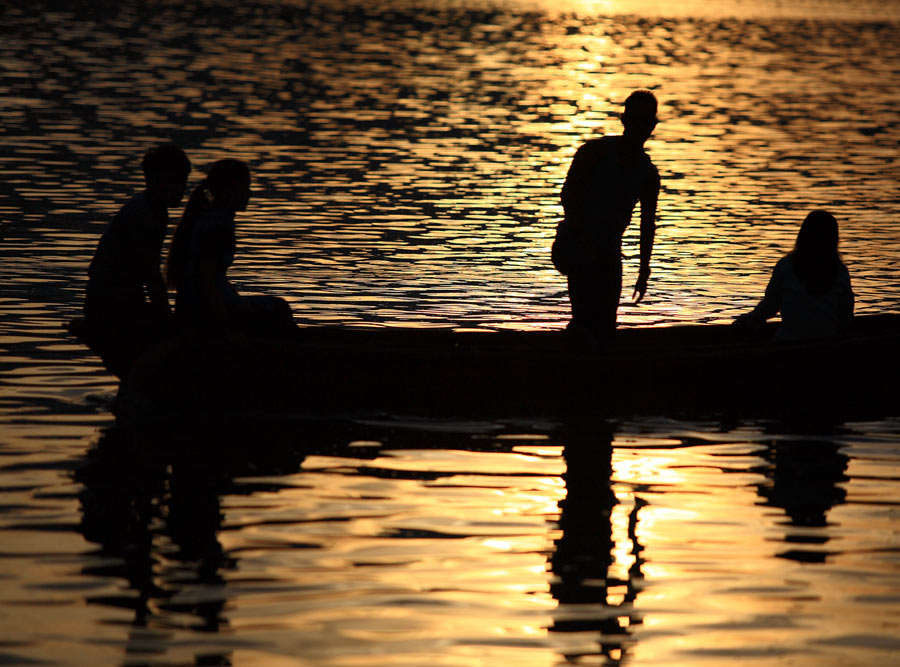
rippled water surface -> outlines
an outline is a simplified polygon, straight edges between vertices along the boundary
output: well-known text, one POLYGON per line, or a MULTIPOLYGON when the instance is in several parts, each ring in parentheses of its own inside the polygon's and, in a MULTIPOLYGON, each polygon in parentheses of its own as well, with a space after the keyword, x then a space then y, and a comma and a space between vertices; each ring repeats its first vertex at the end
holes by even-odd
MULTIPOLYGON (((225 155, 247 159, 254 173, 254 201, 238 221, 241 248, 232 274, 245 290, 283 295, 302 324, 527 329, 560 329, 569 314, 564 281, 550 266, 548 248, 561 211, 557 196, 573 153, 586 138, 619 131, 619 104, 633 88, 652 87, 661 101, 661 123, 647 147, 663 180, 653 277, 645 302, 619 310, 625 327, 725 321, 753 305, 808 209, 825 206, 838 216, 860 313, 900 310, 900 104, 900 6, 897 2, 683 3, 608 1, 232 2, 34 2, 0 11, 0 231, 0 664, 474 665, 637 664, 883 665, 897 661, 900 588, 898 545, 900 414, 865 423, 684 422, 661 416, 568 425, 547 420, 429 421, 396 414, 326 420, 307 415, 286 422, 131 429, 114 425, 109 409, 116 382, 61 326, 80 309, 87 264, 105 223, 140 183, 139 158, 152 143, 171 139, 186 147, 198 173, 225 155)), ((635 279, 637 239, 634 228, 626 235, 626 285, 635 279)))
POLYGON ((309 421, 226 430, 136 432, 114 429, 76 439, 74 427, 57 427, 40 451, 26 439, 8 445, 0 480, 9 499, 3 508, 2 650, 11 665, 33 658, 55 663, 102 664, 528 665, 577 664, 753 664, 854 665, 887 663, 898 653, 897 469, 900 423, 853 424, 823 433, 787 433, 783 426, 672 422, 664 419, 610 424, 557 425, 537 422, 446 423, 395 419, 334 424, 309 421))

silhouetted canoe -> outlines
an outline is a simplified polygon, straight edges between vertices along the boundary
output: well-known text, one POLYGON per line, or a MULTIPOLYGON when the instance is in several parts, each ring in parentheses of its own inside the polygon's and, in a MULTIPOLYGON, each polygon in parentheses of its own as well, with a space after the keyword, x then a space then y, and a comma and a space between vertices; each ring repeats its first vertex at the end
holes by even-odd
POLYGON ((453 332, 448 330, 400 329, 304 328, 293 340, 229 342, 223 340, 173 339, 145 351, 120 385, 118 408, 130 414, 182 413, 243 414, 319 414, 323 412, 385 411, 424 415, 563 416, 573 414, 607 416, 638 414, 728 414, 736 416, 790 415, 795 412, 818 414, 900 414, 900 313, 857 317, 850 332, 837 338, 798 342, 770 342, 754 339, 726 324, 619 329, 614 342, 603 351, 584 349, 563 332, 453 332))

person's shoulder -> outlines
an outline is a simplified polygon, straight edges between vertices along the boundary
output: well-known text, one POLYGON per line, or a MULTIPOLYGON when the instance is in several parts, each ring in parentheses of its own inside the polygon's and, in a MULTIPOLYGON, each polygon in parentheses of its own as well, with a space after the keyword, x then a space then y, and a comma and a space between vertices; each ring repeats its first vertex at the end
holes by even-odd
POLYGON ((203 217, 207 224, 214 226, 221 226, 228 227, 234 224, 234 214, 220 209, 212 209, 205 213, 203 217))
POLYGON ((616 144, 615 140, 621 137, 609 136, 603 136, 590 139, 586 141, 579 147, 578 152, 591 154, 596 153, 601 153, 609 150, 615 146, 616 144))
POLYGON ((792 251, 785 255, 778 260, 775 265, 772 272, 772 277, 781 280, 791 282, 799 280, 795 268, 795 259, 792 251))
POLYGON ((837 274, 838 282, 844 285, 850 285, 851 281, 851 277, 848 266, 842 261, 838 261, 838 267, 837 274))
POLYGON ((639 160, 640 168, 644 176, 645 182, 647 187, 658 190, 661 186, 661 179, 658 169, 647 152, 642 148, 640 153, 639 160))
POLYGON ((650 181, 658 187, 661 185, 661 180, 658 168, 653 162, 650 156, 644 151, 644 163, 649 182, 650 181))
POLYGON ((206 212, 199 216, 196 221, 196 228, 200 234, 211 235, 215 235, 227 233, 234 228, 234 216, 220 210, 214 209, 206 212))
POLYGON ((193 231, 191 235, 191 244, 192 252, 198 256, 209 257, 217 257, 223 252, 228 252, 235 242, 234 216, 215 209, 204 213, 196 218, 193 231))
POLYGON ((146 191, 142 191, 131 197, 119 210, 115 217, 118 221, 126 222, 151 220, 153 217, 153 211, 146 191))
POLYGON ((151 209, 149 197, 147 191, 140 191, 132 196, 122 207, 121 210, 126 211, 145 211, 149 212, 151 209))

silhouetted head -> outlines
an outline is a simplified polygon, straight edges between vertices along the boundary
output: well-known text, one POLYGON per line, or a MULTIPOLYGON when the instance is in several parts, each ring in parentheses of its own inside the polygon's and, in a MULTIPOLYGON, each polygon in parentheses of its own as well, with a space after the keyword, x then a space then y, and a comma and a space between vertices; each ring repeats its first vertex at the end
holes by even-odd
POLYGON ((630 94, 624 103, 625 108, 621 118, 624 128, 624 136, 628 139, 642 145, 652 134, 657 124, 657 114, 658 104, 655 96, 650 90, 639 90, 630 94))
POLYGON ((250 197, 250 171, 245 162, 235 159, 223 159, 212 164, 204 180, 193 189, 173 236, 166 264, 166 278, 169 286, 177 288, 181 273, 184 269, 186 249, 197 219, 214 209, 232 213, 246 210, 250 197))
POLYGON ((150 197, 169 208, 175 207, 180 204, 187 186, 187 180, 191 170, 191 163, 182 149, 172 144, 162 144, 150 149, 145 155, 142 161, 142 167, 150 197))
POLYGON ((838 249, 839 243, 838 223, 832 214, 824 210, 815 210, 807 215, 798 233, 793 252, 794 269, 798 276, 811 292, 821 292, 827 290, 833 282, 842 263, 838 249))
POLYGON ((250 198, 250 185, 251 179, 249 169, 245 162, 235 159, 224 159, 216 162, 210 167, 206 178, 200 186, 205 189, 205 195, 210 201, 212 207, 235 211, 245 211, 250 198))

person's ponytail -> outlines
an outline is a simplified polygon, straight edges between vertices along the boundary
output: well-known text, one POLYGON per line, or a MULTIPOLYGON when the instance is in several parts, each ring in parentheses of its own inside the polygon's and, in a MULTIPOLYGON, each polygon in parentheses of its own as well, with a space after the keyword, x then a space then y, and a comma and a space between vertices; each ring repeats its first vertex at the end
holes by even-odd
POLYGON ((183 272, 183 266, 186 250, 186 245, 189 241, 196 219, 208 211, 211 205, 207 180, 205 179, 194 188, 188 200, 181 218, 174 232, 165 266, 165 276, 168 287, 172 289, 177 289, 180 277, 183 272))

